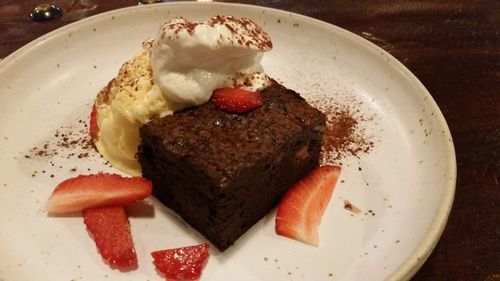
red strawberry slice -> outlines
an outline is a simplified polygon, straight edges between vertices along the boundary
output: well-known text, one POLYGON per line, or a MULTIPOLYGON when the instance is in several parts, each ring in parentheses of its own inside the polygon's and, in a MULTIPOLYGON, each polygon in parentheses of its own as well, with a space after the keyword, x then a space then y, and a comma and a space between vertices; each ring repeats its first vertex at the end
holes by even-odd
POLYGON ((84 222, 88 230, 91 234, 102 257, 110 266, 122 269, 131 269, 137 266, 138 262, 131 235, 130 227, 124 206, 119 205, 108 206, 83 209, 84 222))
POLYGON ((157 270, 165 276, 167 281, 179 281, 181 280, 186 281, 197 280, 200 278, 202 270, 206 263, 209 255, 209 245, 205 243, 199 245, 180 248, 163 250, 152 252, 151 254, 154 260, 153 262, 157 270))
POLYGON ((97 112, 96 105, 94 104, 90 115, 89 126, 89 133, 91 137, 93 140, 97 138, 99 132, 99 128, 97 122, 97 112))
POLYGON ((48 200, 46 207, 47 211, 52 214, 59 214, 80 211, 86 208, 101 206, 130 204, 148 197, 152 191, 152 182, 142 177, 130 177, 126 178, 116 174, 99 173, 92 175, 80 175, 74 178, 68 179, 62 182, 57 186, 48 200))
POLYGON ((215 90, 212 96, 212 99, 216 106, 225 111, 233 113, 243 113, 251 110, 261 106, 263 103, 262 97, 260 92, 254 92, 238 88, 224 88, 215 90))
POLYGON ((314 246, 318 246, 319 242, 319 227, 322 216, 328 204, 340 173, 341 168, 337 166, 323 166, 314 169, 303 178, 292 186, 282 198, 277 211, 275 227, 277 234, 314 246))

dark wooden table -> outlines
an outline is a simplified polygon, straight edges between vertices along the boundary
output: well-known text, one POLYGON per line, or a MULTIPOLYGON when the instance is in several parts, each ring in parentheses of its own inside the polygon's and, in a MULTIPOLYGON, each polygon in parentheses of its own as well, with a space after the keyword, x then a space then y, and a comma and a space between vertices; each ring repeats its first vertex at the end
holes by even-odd
MULTIPOLYGON (((386 1, 378 0, 255 0, 251 1, 233 1, 282 9, 310 16, 339 26, 366 38, 388 51, 410 69, 427 88, 441 109, 450 127, 456 148, 458 172, 455 202, 446 228, 441 239, 433 253, 413 280, 500 280, 500 187, 499 183, 500 167, 500 2, 495 0, 386 1)), ((80 11, 90 1, 83 1, 83 6, 75 1, 51 1, 62 6, 67 11, 61 19, 40 23, 29 21, 27 16, 33 7, 45 0, 0 0, 0 57, 5 57, 23 45, 52 30, 86 16, 125 6, 137 5, 137 0, 93 0, 97 6, 85 12, 80 11)))

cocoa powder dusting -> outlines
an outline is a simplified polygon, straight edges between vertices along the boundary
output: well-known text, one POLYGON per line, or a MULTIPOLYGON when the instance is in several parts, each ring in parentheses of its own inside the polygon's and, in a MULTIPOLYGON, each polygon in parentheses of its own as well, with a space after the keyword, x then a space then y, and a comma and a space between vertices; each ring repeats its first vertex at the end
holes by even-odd
POLYGON ((327 120, 326 128, 322 145, 321 160, 323 162, 330 160, 336 161, 340 160, 346 156, 350 155, 358 157, 362 153, 368 153, 374 145, 359 127, 359 123, 364 117, 356 116, 347 106, 331 106, 324 111, 327 120))
MULTIPOLYGON (((36 160, 40 160, 46 163, 49 163, 54 172, 59 171, 65 168, 61 165, 55 165, 62 159, 80 161, 86 158, 94 159, 95 157, 99 157, 88 132, 88 126, 86 121, 80 119, 70 125, 61 126, 46 140, 30 148, 24 155, 24 159, 29 159, 30 163, 36 163, 36 160)), ((68 168, 68 172, 76 172, 77 168, 74 166, 68 168)), ((38 171, 34 171, 31 177, 35 177, 38 171)), ((47 173, 43 169, 42 174, 47 173)), ((50 177, 55 177, 52 173, 50 177)))
POLYGON ((362 123, 373 121, 373 116, 365 116, 360 112, 359 107, 363 104, 352 97, 345 98, 344 102, 340 103, 332 99, 322 97, 317 100, 310 100, 309 102, 325 114, 326 118, 326 124, 320 157, 320 165, 335 164, 342 164, 340 161, 349 156, 360 158, 360 155, 368 153, 374 146, 373 136, 369 135, 365 130, 362 123))
POLYGON ((93 154, 94 149, 93 144, 88 133, 87 125, 81 120, 77 121, 81 125, 80 129, 77 125, 69 126, 63 126, 56 130, 52 138, 31 148, 28 153, 24 155, 24 158, 30 159, 39 158, 51 158, 57 155, 61 156, 67 159, 76 158, 86 158, 93 154))

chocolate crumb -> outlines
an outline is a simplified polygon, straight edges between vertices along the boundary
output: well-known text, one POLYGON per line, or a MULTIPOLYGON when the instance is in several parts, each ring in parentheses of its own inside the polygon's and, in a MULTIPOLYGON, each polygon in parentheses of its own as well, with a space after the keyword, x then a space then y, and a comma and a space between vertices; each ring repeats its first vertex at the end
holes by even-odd
MULTIPOLYGON (((67 159, 71 159, 76 158, 80 159, 89 157, 97 154, 92 144, 92 141, 88 133, 88 130, 85 128, 87 124, 80 119, 80 120, 75 121, 75 125, 63 126, 57 129, 53 136, 54 138, 45 141, 31 148, 23 157, 27 159, 51 159, 56 156, 60 156, 67 159)), ((54 162, 50 161, 51 166, 55 166, 54 162)))
POLYGON ((344 200, 344 209, 345 209, 355 214, 357 214, 361 213, 362 210, 355 206, 349 201, 348 200, 344 200))
MULTIPOLYGON (((66 164, 60 162, 67 159, 73 162, 79 162, 86 158, 93 158, 99 155, 94 146, 88 131, 85 127, 87 122, 80 118, 71 123, 61 126, 48 136, 48 138, 30 148, 27 152, 24 152, 24 158, 31 163, 41 162, 51 165, 45 170, 41 170, 38 174, 42 173, 54 178, 57 172, 66 169, 70 172, 77 172, 77 166, 71 167, 62 167, 66 164)), ((33 172, 31 176, 36 177, 38 172, 33 172)))

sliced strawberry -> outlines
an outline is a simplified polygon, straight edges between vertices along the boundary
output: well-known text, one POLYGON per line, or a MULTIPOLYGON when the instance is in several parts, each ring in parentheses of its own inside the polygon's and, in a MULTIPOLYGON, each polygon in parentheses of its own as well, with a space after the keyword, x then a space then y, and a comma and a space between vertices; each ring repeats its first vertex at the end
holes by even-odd
POLYGON ((92 139, 96 139, 98 135, 99 132, 99 128, 97 122, 97 112, 96 105, 94 104, 90 115, 89 126, 89 133, 92 139))
POLYGON ((165 276, 167 281, 179 281, 181 280, 186 281, 197 280, 200 278, 202 270, 206 263, 209 253, 209 245, 205 243, 199 245, 180 248, 163 250, 152 252, 151 254, 154 260, 153 262, 157 270, 165 276))
POLYGON ((216 106, 225 111, 233 113, 243 113, 251 110, 261 106, 263 103, 262 97, 260 92, 254 92, 238 88, 224 88, 215 90, 212 96, 212 99, 216 106))
POLYGON ((116 174, 99 173, 92 175, 80 175, 74 178, 67 179, 59 184, 55 189, 49 199, 46 206, 47 211, 52 214, 60 214, 82 210, 86 208, 101 206, 130 204, 148 197, 152 191, 152 182, 142 177, 130 177, 126 178, 116 174))
POLYGON ((323 166, 314 169, 303 178, 292 186, 282 198, 277 211, 275 227, 277 234, 318 247, 319 241, 319 227, 321 219, 331 197, 341 170, 339 166, 323 166))
POLYGON ((84 222, 88 230, 91 234, 102 257, 110 266, 122 269, 131 269, 137 266, 137 258, 131 235, 130 227, 124 206, 119 205, 108 206, 83 209, 84 222))

